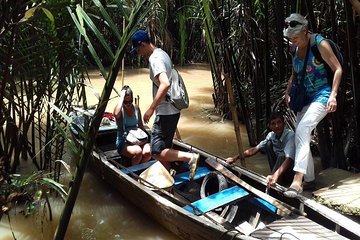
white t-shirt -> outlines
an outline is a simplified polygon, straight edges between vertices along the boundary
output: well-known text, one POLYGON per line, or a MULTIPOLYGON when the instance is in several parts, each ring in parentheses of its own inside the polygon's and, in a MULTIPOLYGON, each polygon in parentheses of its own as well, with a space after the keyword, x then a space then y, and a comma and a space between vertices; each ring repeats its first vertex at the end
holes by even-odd
MULTIPOLYGON (((150 78, 152 81, 156 83, 157 84, 153 84, 153 96, 154 98, 158 90, 159 82, 156 78, 159 74, 165 72, 167 75, 168 79, 170 79, 172 67, 172 62, 169 56, 166 52, 159 48, 156 48, 150 56, 149 58, 150 78)), ((175 114, 180 112, 180 111, 164 98, 157 107, 156 110, 156 115, 170 115, 175 114)))

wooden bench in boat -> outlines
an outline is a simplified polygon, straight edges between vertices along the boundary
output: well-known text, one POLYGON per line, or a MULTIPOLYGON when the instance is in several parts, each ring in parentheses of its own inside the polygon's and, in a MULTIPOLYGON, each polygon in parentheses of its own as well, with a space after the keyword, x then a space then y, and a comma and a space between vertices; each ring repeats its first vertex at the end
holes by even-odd
POLYGON ((262 209, 272 213, 275 214, 277 213, 277 207, 266 201, 258 197, 255 197, 248 199, 250 202, 259 207, 262 208, 262 209))
POLYGON ((146 169, 155 163, 158 160, 150 160, 150 161, 143 163, 131 166, 121 170, 123 173, 128 174, 131 172, 138 174, 139 173, 146 169))
MULTIPOLYGON (((174 176, 175 183, 173 184, 176 186, 178 186, 186 182, 189 182, 189 171, 181 173, 180 173, 174 176)), ((211 171, 206 167, 198 167, 196 170, 195 175, 193 179, 196 180, 201 178, 207 175, 211 171)))
POLYGON ((278 213, 277 212, 277 207, 266 201, 258 197, 254 197, 248 198, 249 192, 242 188, 238 186, 234 186, 229 188, 196 201, 183 208, 197 215, 201 215, 201 213, 210 211, 227 204, 234 202, 239 201, 245 198, 252 203, 260 208, 274 214, 278 213))
POLYGON ((222 206, 228 204, 232 202, 238 201, 250 195, 249 194, 248 192, 242 188, 238 186, 234 186, 230 188, 228 188, 217 193, 211 195, 205 198, 203 198, 194 202, 189 205, 185 205, 184 209, 197 215, 201 215, 202 213, 210 211, 222 206))
MULTIPOLYGON (((131 166, 127 168, 120 170, 124 173, 127 174, 130 172, 137 173, 141 172, 149 167, 154 164, 157 160, 150 160, 149 162, 143 163, 137 165, 131 166)), ((175 182, 174 184, 175 186, 180 185, 186 182, 189 182, 189 170, 188 172, 184 172, 176 175, 174 177, 175 182)), ((194 180, 199 179, 203 177, 209 173, 210 171, 208 168, 204 167, 198 167, 195 174, 194 179, 194 180)))

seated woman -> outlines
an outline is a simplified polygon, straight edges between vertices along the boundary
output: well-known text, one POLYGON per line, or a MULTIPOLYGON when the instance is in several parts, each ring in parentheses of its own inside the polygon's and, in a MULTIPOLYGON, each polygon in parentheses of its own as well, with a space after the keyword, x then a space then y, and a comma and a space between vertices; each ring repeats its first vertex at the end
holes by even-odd
POLYGON ((151 157, 150 148, 150 144, 146 143, 141 145, 137 145, 131 144, 126 141, 126 134, 130 129, 139 128, 144 129, 140 110, 137 104, 133 104, 133 92, 129 86, 124 86, 120 93, 120 99, 117 105, 114 110, 114 114, 118 128, 117 135, 116 143, 118 152, 123 156, 127 157, 131 159, 131 165, 135 165, 141 163, 149 161, 151 157))

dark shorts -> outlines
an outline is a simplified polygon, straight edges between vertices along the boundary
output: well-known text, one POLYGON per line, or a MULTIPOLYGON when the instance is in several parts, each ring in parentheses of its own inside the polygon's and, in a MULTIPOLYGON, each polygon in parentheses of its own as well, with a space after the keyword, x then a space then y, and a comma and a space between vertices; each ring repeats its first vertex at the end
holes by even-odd
POLYGON ((153 155, 157 155, 161 153, 161 151, 167 148, 171 148, 172 146, 172 142, 177 126, 180 117, 180 113, 176 113, 178 114, 170 115, 157 115, 153 124, 151 136, 151 152, 153 155))
MULTIPOLYGON (((272 173, 272 174, 282 165, 285 160, 285 155, 276 155, 274 151, 273 150, 273 146, 271 142, 272 141, 268 141, 266 145, 266 152, 269 164, 270 169, 272 173)), ((283 185, 287 185, 291 183, 292 183, 294 175, 293 167, 294 165, 294 161, 292 161, 290 166, 283 175, 279 177, 278 182, 279 184, 283 185)))

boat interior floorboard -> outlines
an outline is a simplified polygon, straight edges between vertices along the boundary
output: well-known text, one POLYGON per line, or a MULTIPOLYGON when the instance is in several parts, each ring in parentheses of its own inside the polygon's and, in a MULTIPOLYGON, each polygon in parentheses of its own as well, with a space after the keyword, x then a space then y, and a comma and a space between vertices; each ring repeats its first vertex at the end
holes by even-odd
POLYGON ((302 216, 297 216, 295 217, 283 218, 275 221, 269 224, 263 229, 257 230, 250 235, 253 237, 264 239, 331 239, 336 240, 347 239, 339 234, 324 227, 302 216))

